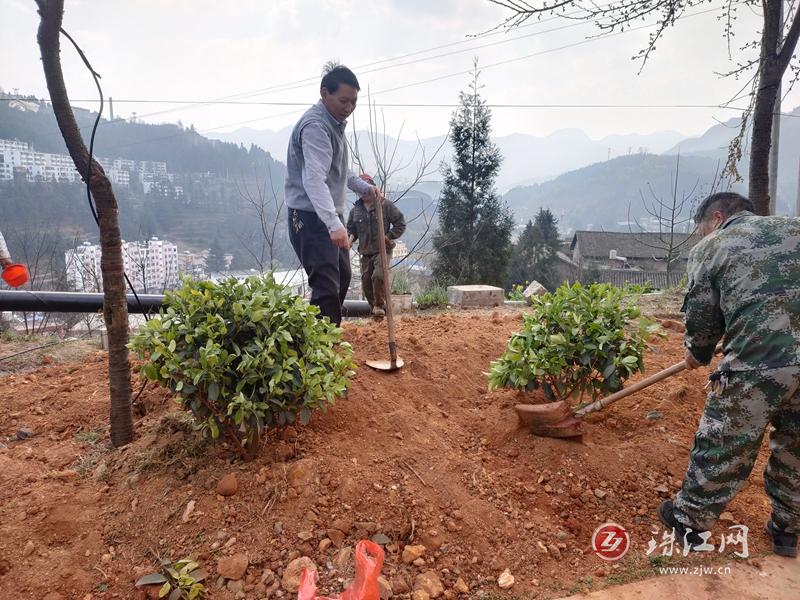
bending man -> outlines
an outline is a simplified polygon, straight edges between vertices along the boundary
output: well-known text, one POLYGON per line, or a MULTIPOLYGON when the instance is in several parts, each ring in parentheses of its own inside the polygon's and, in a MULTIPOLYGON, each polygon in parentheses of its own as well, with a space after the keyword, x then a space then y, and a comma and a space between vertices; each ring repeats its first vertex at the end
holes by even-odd
POLYGON ((800 528, 800 300, 800 218, 754 216, 752 202, 736 193, 717 193, 705 199, 694 217, 704 238, 691 250, 689 261, 689 287, 683 307, 686 323, 686 365, 690 370, 710 363, 717 342, 724 336, 724 358, 709 379, 712 384, 696 434, 683 484, 674 501, 665 501, 660 508, 661 521, 676 531, 676 537, 691 547, 704 543, 699 533, 708 530, 747 481, 758 454, 766 427, 771 423, 770 456, 764 472, 764 485, 772 505, 772 519, 765 525, 777 555, 797 556, 797 533, 800 528))

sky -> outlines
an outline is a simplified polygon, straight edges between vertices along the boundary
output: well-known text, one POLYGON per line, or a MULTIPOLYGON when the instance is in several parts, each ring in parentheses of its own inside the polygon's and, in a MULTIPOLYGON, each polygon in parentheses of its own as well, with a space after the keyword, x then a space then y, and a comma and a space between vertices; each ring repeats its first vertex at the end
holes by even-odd
MULTIPOLYGON (((101 76, 105 94, 114 98, 115 117, 136 114, 145 121, 191 123, 201 132, 221 132, 243 127, 277 130, 292 124, 317 97, 322 64, 334 58, 354 69, 363 89, 354 120, 358 129, 367 126, 367 94, 378 104, 456 104, 461 89, 466 89, 474 57, 479 59, 483 97, 492 105, 513 104, 557 105, 553 107, 493 108, 494 135, 518 133, 545 135, 564 128, 580 128, 597 140, 607 135, 671 130, 694 136, 740 113, 717 107, 737 94, 744 82, 716 74, 733 68, 717 11, 687 17, 667 32, 644 69, 632 57, 646 45, 650 29, 633 30, 614 37, 598 38, 594 25, 561 18, 529 23, 522 28, 474 38, 501 23, 511 13, 487 0, 221 0, 66 0, 64 28, 78 41, 101 76), (240 104, 167 104, 152 101, 167 100, 194 103, 233 96, 240 104), (567 107, 563 105, 658 105, 650 108, 567 107), (662 106, 689 104, 714 108, 667 108, 662 106), (279 102, 293 105, 244 104, 240 102, 279 102)), ((0 0, 0 52, 4 57, 0 85, 5 90, 47 96, 36 39, 38 20, 33 0, 0 0)), ((385 106, 377 109, 386 123, 386 133, 409 138, 445 134, 453 107, 385 106)), ((97 103, 76 101, 97 98, 94 84, 71 46, 63 41, 62 58, 70 97, 80 106, 96 109, 97 103)), ((756 37, 761 16, 742 6, 733 49, 756 37)), ((800 90, 793 91, 784 102, 785 112, 800 104, 800 90)), ((720 6, 715 0, 688 14, 720 6)))

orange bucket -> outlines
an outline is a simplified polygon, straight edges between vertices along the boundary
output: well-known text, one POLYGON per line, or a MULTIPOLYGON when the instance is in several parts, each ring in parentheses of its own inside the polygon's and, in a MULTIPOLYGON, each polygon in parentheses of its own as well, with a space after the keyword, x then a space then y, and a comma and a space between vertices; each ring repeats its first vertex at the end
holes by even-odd
POLYGON ((16 263, 8 266, 3 270, 2 275, 3 280, 11 287, 19 287, 25 284, 29 279, 29 274, 27 268, 21 264, 16 263))

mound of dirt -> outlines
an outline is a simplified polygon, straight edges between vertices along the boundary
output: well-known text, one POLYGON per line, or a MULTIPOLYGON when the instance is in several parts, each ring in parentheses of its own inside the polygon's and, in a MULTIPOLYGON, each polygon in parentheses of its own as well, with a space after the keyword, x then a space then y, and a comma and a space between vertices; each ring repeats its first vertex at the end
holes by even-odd
MULTIPOLYGON (((78 364, 53 366, 0 378, 0 468, 4 482, 0 489, 0 598, 144 598, 148 592, 134 590, 133 581, 151 569, 155 556, 177 559, 192 555, 211 573, 208 583, 212 599, 292 597, 293 560, 306 556, 318 566, 322 592, 338 594, 352 576, 352 548, 359 539, 372 538, 386 547, 384 595, 407 596, 416 583, 448 598, 483 591, 519 596, 546 598, 653 574, 646 554, 659 502, 679 487, 704 398, 705 371, 683 373, 590 417, 582 441, 539 438, 518 429, 513 405, 525 397, 509 390, 487 394, 485 373, 520 323, 520 313, 486 312, 401 317, 397 324, 398 346, 407 367, 391 374, 360 367, 347 396, 305 427, 272 432, 259 459, 242 465, 226 447, 210 448, 196 438, 186 417, 176 410, 167 391, 148 385, 138 402, 137 441, 116 452, 107 447, 108 400, 105 355, 97 352, 78 364), (633 549, 619 562, 608 566, 591 553, 591 535, 605 521, 617 521, 630 531, 633 549), (507 569, 514 575, 514 588, 502 593, 496 579, 507 569), (231 574, 231 564, 246 573, 238 580, 219 579, 219 570, 231 574), (232 495, 217 494, 218 481, 229 474, 225 488, 232 495)), ((770 513, 758 465, 750 481, 729 509, 731 520, 750 526, 750 554, 769 548, 760 526, 770 513)), ((387 355, 385 329, 377 323, 345 324, 358 361, 387 355)), ((672 330, 645 358, 649 374, 682 359, 681 336, 672 330)))

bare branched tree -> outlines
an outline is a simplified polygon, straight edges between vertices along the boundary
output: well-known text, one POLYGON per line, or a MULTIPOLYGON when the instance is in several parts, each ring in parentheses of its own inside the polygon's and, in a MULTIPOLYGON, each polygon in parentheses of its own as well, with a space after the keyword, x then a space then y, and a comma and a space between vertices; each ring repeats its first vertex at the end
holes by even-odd
POLYGON ((240 242, 251 257, 255 262, 262 273, 274 270, 277 266, 277 250, 279 223, 284 214, 285 201, 283 194, 279 194, 274 184, 271 170, 266 168, 266 180, 262 181, 256 177, 249 182, 246 178, 242 177, 240 182, 235 182, 237 193, 256 217, 257 223, 256 231, 246 237, 236 234, 240 242))
MULTIPOLYGON (((8 243, 14 250, 14 255, 24 264, 28 267, 30 289, 37 291, 57 289, 58 283, 63 277, 63 270, 60 266, 60 260, 57 236, 54 227, 41 226, 28 222, 23 223, 16 223, 14 228, 8 232, 8 243)), ((44 333, 47 329, 53 316, 51 313, 26 312, 22 311, 25 335, 36 335, 44 333)))
MULTIPOLYGON (((640 244, 655 251, 652 258, 656 261, 664 260, 667 273, 671 273, 675 264, 680 258, 685 247, 695 240, 690 234, 694 234, 693 211, 700 197, 714 192, 719 184, 719 164, 709 189, 705 188, 698 179, 688 191, 679 187, 680 171, 680 154, 676 159, 675 172, 670 177, 670 197, 666 199, 656 194, 652 185, 648 184, 649 198, 640 190, 642 205, 645 211, 655 223, 657 228, 657 236, 649 236, 639 235, 637 239, 640 244)), ((629 203, 628 210, 628 226, 630 232, 639 234, 648 231, 635 216, 631 221, 631 207, 629 203), (635 223, 638 231, 634 232, 631 223, 635 223)))
POLYGON ((249 180, 243 176, 235 183, 237 192, 249 210, 255 215, 257 223, 253 231, 246 235, 236 234, 239 241, 255 263, 261 273, 271 273, 278 284, 297 286, 299 294, 305 296, 307 291, 307 284, 302 267, 296 257, 289 269, 282 273, 278 273, 280 250, 280 245, 285 243, 280 225, 286 220, 285 198, 276 186, 270 169, 266 169, 266 179, 262 182, 257 176, 249 180), (297 279, 301 280, 300 286, 293 285, 297 279))
POLYGON ((769 214, 770 207, 769 184, 769 159, 776 102, 783 77, 787 70, 792 74, 790 90, 800 76, 800 69, 795 52, 800 32, 800 7, 795 0, 790 1, 786 16, 782 20, 784 0, 642 0, 613 0, 605 5, 589 0, 488 0, 511 11, 511 15, 499 26, 514 28, 530 19, 551 15, 594 22, 600 30, 600 36, 624 31, 651 21, 653 28, 648 43, 636 56, 644 65, 667 30, 681 19, 695 13, 687 12, 694 8, 709 10, 711 4, 719 11, 722 33, 728 44, 729 57, 739 8, 747 7, 762 14, 762 25, 758 40, 750 40, 740 47, 740 51, 755 54, 752 58, 737 63, 734 69, 720 75, 739 78, 748 73, 752 73, 742 90, 732 101, 749 98, 749 105, 742 115, 740 132, 731 143, 725 174, 739 180, 737 165, 743 155, 743 139, 750 128, 749 194, 758 214, 769 214))
MULTIPOLYGON (((385 116, 382 110, 379 112, 372 98, 368 95, 367 101, 368 115, 368 128, 361 136, 355 129, 349 140, 349 145, 353 161, 357 164, 362 173, 370 173, 379 185, 386 199, 396 203, 412 195, 415 189, 429 177, 440 170, 440 165, 436 162, 447 143, 448 136, 444 136, 443 141, 431 153, 417 135, 415 149, 410 156, 401 156, 400 145, 405 124, 403 123, 393 141, 387 133, 385 116), (366 148, 362 142, 362 135, 366 137, 366 148)), ((421 221, 422 229, 419 237, 408 250, 408 254, 395 263, 394 268, 408 260, 408 268, 415 266, 433 254, 431 240, 436 221, 436 214, 438 207, 438 198, 433 198, 428 202, 421 196, 418 213, 406 217, 406 224, 411 225, 421 221)))

